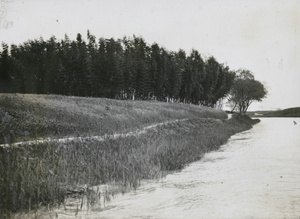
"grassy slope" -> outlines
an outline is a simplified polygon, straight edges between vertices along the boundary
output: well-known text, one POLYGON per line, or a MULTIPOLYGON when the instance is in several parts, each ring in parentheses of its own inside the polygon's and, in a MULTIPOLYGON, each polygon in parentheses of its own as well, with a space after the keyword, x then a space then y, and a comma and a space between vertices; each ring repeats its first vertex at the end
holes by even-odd
MULTIPOLYGON (((164 103, 160 102, 138 101, 125 101, 97 98, 93 98, 71 97, 52 95, 4 94, 0 94, 0 115, 7 111, 12 117, 10 123, 10 127, 3 131, 8 134, 10 129, 14 131, 12 142, 16 141, 20 141, 24 138, 22 133, 26 132, 26 139, 34 139, 44 137, 55 137, 95 135, 100 135, 125 132, 131 131, 148 125, 175 119, 190 118, 227 118, 225 113, 208 108, 191 105, 164 103)), ((0 143, 3 143, 3 136, 0 136, 0 143)))
MULTIPOLYGON (((0 148, 0 189, 1 193, 0 208, 3 215, 22 209, 33 209, 41 205, 56 205, 63 202, 70 192, 74 192, 74 188, 82 191, 82 196, 89 198, 91 193, 88 187, 105 183, 112 183, 127 187, 138 187, 140 180, 161 177, 169 171, 179 170, 189 163, 200 159, 207 152, 218 149, 220 145, 224 144, 231 135, 252 127, 253 121, 247 116, 234 116, 229 120, 225 120, 226 116, 223 112, 203 107, 189 105, 139 101, 135 102, 101 99, 54 96, 16 95, 1 95, 1 102, 12 104, 0 107, 14 116, 12 123, 21 129, 25 127, 29 130, 35 130, 36 120, 40 121, 45 131, 40 136, 53 136, 56 127, 73 127, 68 129, 60 131, 58 135, 72 135, 77 133, 92 134, 99 130, 99 134, 115 132, 123 132, 158 122, 189 117, 189 120, 159 126, 140 135, 123 138, 111 139, 102 142, 92 141, 70 142, 65 143, 47 142, 34 145, 26 145, 0 148), (55 122, 44 128, 45 124, 52 119, 61 122, 56 126, 55 122), (22 116, 29 120, 22 124, 18 124, 19 119, 24 120, 22 116), (85 189, 79 189, 81 185, 86 185, 85 189), (23 112, 19 109, 29 109, 23 112), (90 125, 91 120, 95 122, 90 125), (108 106, 109 110, 104 109, 108 106)), ((95 199, 90 199, 89 203, 93 203, 95 199)))

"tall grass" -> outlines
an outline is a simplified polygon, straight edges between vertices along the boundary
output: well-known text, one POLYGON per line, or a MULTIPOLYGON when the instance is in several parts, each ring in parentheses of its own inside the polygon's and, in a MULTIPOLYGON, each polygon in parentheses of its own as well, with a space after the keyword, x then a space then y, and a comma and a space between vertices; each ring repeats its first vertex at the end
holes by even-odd
MULTIPOLYGON (((175 123, 170 123, 151 129, 138 136, 122 137, 115 139, 107 139, 103 141, 87 141, 62 143, 48 142, 31 145, 0 147, 0 215, 7 216, 19 210, 27 210, 36 209, 43 205, 50 206, 64 204, 65 198, 73 194, 87 197, 89 205, 96 202, 90 192, 89 188, 95 185, 113 183, 125 188, 137 188, 141 180, 158 178, 173 170, 179 170, 189 163, 200 159, 206 152, 218 149, 220 145, 224 144, 232 134, 251 128, 251 120, 240 117, 234 117, 229 120, 223 120, 208 118, 192 119, 175 123)), ((106 196, 99 193, 99 196, 106 196)))

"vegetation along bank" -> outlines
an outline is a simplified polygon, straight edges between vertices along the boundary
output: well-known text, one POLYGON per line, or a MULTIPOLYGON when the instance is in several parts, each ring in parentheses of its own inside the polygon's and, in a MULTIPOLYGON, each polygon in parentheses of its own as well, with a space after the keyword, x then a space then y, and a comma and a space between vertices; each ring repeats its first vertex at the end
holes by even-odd
POLYGON ((0 119, 1 127, 0 168, 0 216, 8 215, 14 212, 36 209, 41 206, 56 206, 64 203, 67 197, 77 192, 78 197, 88 196, 90 186, 104 184, 114 184, 122 188, 136 188, 142 180, 160 178, 170 171, 179 170, 189 163, 201 159, 204 153, 217 149, 228 140, 231 135, 251 128, 255 122, 247 116, 235 115, 229 120, 223 111, 200 106, 176 103, 169 103, 149 101, 125 101, 97 98, 70 97, 54 95, 0 94, 0 119), (86 139, 60 142, 56 141, 49 141, 33 143, 13 144, 14 142, 27 141, 35 139, 75 137, 80 136, 91 136, 95 135, 103 136, 104 141, 86 139), (127 133, 143 129, 149 127, 145 132, 139 132, 135 135, 112 137, 116 133, 127 133))

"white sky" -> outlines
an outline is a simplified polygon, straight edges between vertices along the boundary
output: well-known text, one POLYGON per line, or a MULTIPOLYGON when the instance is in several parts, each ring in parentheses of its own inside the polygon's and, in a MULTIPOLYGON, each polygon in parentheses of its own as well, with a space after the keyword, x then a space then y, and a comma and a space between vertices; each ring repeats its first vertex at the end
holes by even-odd
POLYGON ((300 105, 300 0, 294 0, 160 0, 0 0, 0 41, 10 44, 18 44, 31 39, 42 37, 47 41, 53 34, 59 39, 63 39, 65 33, 72 39, 76 39, 76 34, 81 33, 84 37, 88 29, 98 39, 102 37, 115 39, 134 35, 141 36, 150 44, 155 42, 169 50, 176 51, 180 48, 189 53, 193 48, 197 50, 205 57, 212 55, 221 63, 225 63, 232 69, 246 68, 252 71, 257 79, 265 84, 269 93, 267 98, 260 103, 251 105, 250 110, 261 110, 294 107, 300 105))

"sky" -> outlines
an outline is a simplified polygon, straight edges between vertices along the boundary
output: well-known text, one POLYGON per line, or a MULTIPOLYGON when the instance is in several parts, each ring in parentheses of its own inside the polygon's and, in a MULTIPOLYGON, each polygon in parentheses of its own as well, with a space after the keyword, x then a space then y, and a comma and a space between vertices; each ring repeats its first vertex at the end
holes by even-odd
POLYGON ((199 50, 203 58, 214 56, 218 62, 228 65, 232 70, 245 69, 252 71, 256 79, 263 83, 268 91, 268 96, 259 103, 253 103, 248 110, 274 110, 300 106, 300 0, 164 0, 51 0, 0 0, 0 41, 9 44, 19 44, 31 39, 36 39, 42 37, 46 40, 54 36, 58 39, 63 39, 65 34, 75 41, 77 33, 81 33, 85 37, 88 30, 98 38, 122 38, 126 36, 134 36, 143 37, 147 43, 151 44, 155 42, 170 51, 184 50, 188 53, 193 49, 199 50))

